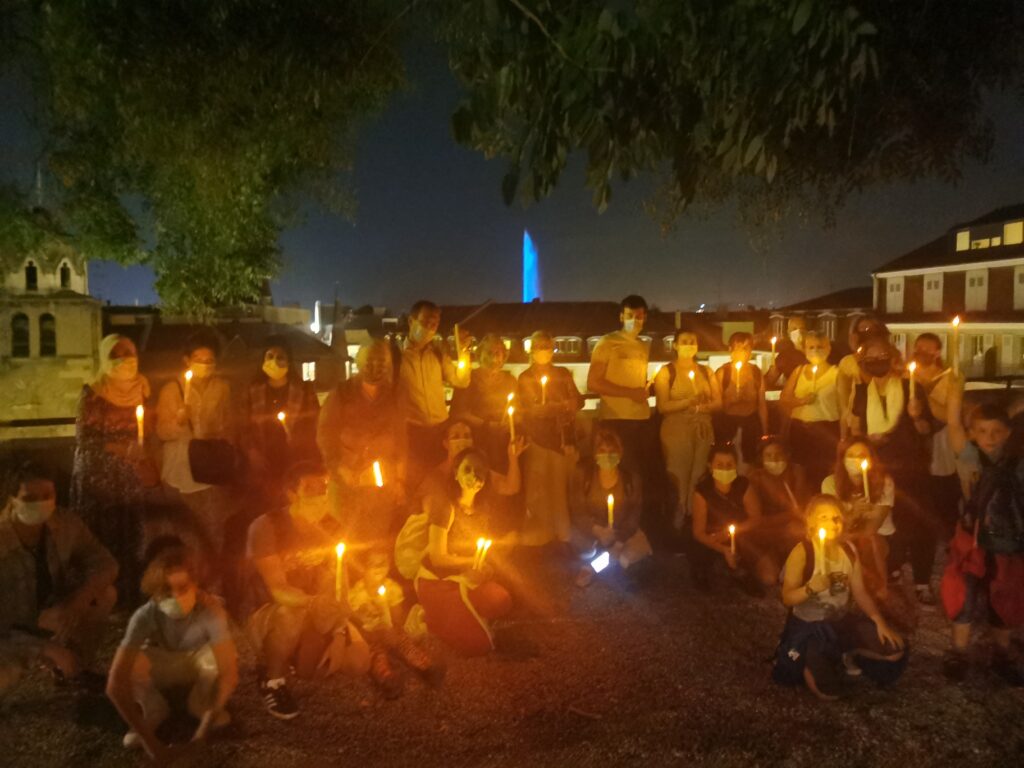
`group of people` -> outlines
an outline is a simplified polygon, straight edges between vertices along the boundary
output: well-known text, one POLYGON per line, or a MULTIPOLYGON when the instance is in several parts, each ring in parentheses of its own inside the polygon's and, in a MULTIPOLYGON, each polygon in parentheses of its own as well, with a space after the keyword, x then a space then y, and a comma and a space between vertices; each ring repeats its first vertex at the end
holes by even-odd
POLYGON ((484 655, 494 647, 495 622, 509 615, 523 590, 515 553, 543 546, 566 565, 580 589, 611 571, 641 584, 652 567, 653 545, 686 552, 696 587, 711 590, 726 579, 758 597, 777 584, 788 611, 773 674, 782 683, 803 683, 823 699, 837 696, 845 674, 893 682, 908 660, 899 588, 903 564, 911 563, 917 601, 926 608, 936 603, 931 577, 938 543, 950 542, 940 597, 954 627, 946 674, 963 679, 974 609, 986 600, 997 648, 992 668, 1015 686, 1023 682, 1010 655, 1010 632, 1024 620, 1024 467, 1006 412, 988 404, 963 415, 962 379, 941 360, 941 340, 928 333, 917 338, 909 368, 878 321, 865 316, 852 325, 848 354, 836 360, 827 337, 795 323, 765 372, 752 361, 753 336, 737 332, 728 339, 730 361, 715 371, 698 362, 699 335, 682 327, 673 338, 674 359, 649 379, 645 300, 630 295, 621 302, 621 328, 600 339, 591 356, 586 388, 601 399, 591 431, 577 415, 585 402, 569 370, 554 364, 555 339, 543 330, 529 338, 530 365, 517 379, 505 369, 508 349, 496 335, 473 341, 455 325, 453 345, 438 337, 440 309, 426 300, 412 306, 406 339, 374 339, 359 349, 353 375, 320 401, 282 339, 270 339, 252 381, 239 393, 218 370, 219 343, 208 331, 191 338, 177 374, 153 397, 133 343, 120 335, 102 339, 99 376, 81 394, 69 509, 58 508, 53 473, 32 463, 21 468, 0 520, 0 689, 13 684, 27 663, 43 658, 61 681, 87 678, 105 619, 117 604, 133 612, 104 686, 129 728, 124 741, 160 760, 169 750, 157 731, 171 713, 166 690, 184 686, 199 738, 230 721, 226 705, 240 680, 233 618, 257 655, 260 694, 270 715, 287 720, 300 714, 287 678, 369 674, 386 696, 398 696, 408 672, 435 686, 444 678, 444 664, 419 639, 428 634, 461 655, 484 655), (778 410, 769 414, 764 390, 782 384, 778 410))

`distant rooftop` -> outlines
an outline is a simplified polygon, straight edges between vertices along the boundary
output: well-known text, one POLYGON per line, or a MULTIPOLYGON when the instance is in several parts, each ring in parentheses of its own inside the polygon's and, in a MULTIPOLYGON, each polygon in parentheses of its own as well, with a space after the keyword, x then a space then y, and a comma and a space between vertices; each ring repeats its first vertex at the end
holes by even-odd
POLYGON ((870 309, 873 305, 873 289, 871 285, 846 288, 814 298, 779 308, 779 312, 792 311, 810 311, 870 309))

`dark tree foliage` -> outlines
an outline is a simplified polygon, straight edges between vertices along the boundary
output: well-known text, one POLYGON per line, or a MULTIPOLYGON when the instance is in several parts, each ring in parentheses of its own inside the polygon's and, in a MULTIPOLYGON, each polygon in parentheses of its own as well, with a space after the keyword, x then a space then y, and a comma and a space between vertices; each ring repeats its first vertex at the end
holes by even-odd
POLYGON ((49 172, 59 183, 57 218, 86 256, 152 265, 163 304, 174 310, 195 313, 250 300, 279 267, 279 231, 295 217, 298 195, 310 196, 334 210, 349 211, 352 201, 343 174, 350 167, 354 132, 362 120, 379 108, 401 80, 401 66, 392 37, 393 17, 383 3, 372 0, 318 0, 312 3, 283 0, 64 0, 45 2, 8 2, 0 35, 19 45, 14 59, 32 79, 49 172))
POLYGON ((821 211, 831 211, 852 192, 872 183, 930 177, 956 181, 965 158, 985 158, 991 143, 991 126, 982 107, 988 90, 1021 84, 1022 5, 1014 0, 975 2, 907 2, 903 0, 639 0, 628 2, 584 0, 445 0, 442 27, 454 70, 469 92, 452 119, 457 141, 510 162, 502 189, 505 201, 543 199, 557 183, 572 152, 586 153, 586 180, 600 209, 609 203, 613 181, 653 172, 663 184, 653 203, 664 224, 669 226, 688 205, 739 196, 747 212, 762 216, 804 199, 821 211))

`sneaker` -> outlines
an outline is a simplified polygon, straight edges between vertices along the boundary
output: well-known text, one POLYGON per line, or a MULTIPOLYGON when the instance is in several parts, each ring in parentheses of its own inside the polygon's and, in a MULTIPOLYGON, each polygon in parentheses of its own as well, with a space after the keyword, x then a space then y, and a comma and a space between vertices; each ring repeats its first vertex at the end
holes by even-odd
POLYGON ((853 654, 847 653, 842 654, 842 660, 846 675, 852 677, 858 677, 862 675, 862 670, 857 663, 853 654))
POLYGON ((944 676, 951 682, 958 683, 965 681, 969 668, 969 662, 966 654, 958 651, 948 651, 943 660, 943 670, 944 676))
POLYGON ((1004 681, 1009 686, 1017 688, 1024 687, 1024 677, 1017 665, 1009 655, 1004 652, 996 651, 993 656, 991 665, 991 669, 993 673, 1004 681))
POLYGON ((297 706, 283 678, 261 682, 260 687, 260 693, 267 710, 273 717, 283 720, 290 720, 295 718, 299 713, 297 706))
POLYGON ((929 585, 917 585, 915 589, 917 600, 919 605, 925 608, 933 608, 936 604, 936 598, 933 591, 929 585))

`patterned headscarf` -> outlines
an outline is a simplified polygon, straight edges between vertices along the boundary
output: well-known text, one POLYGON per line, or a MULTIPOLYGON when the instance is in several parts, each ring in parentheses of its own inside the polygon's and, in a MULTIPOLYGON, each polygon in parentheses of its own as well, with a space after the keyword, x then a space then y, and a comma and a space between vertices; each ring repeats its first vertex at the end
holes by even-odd
POLYGON ((133 356, 138 357, 134 343, 126 337, 112 333, 101 340, 99 348, 99 372, 91 386, 95 393, 115 406, 132 408, 143 403, 150 395, 150 386, 147 378, 138 373, 130 379, 119 379, 111 375, 115 366, 115 361, 111 356, 116 346, 122 343, 130 347, 133 356))

